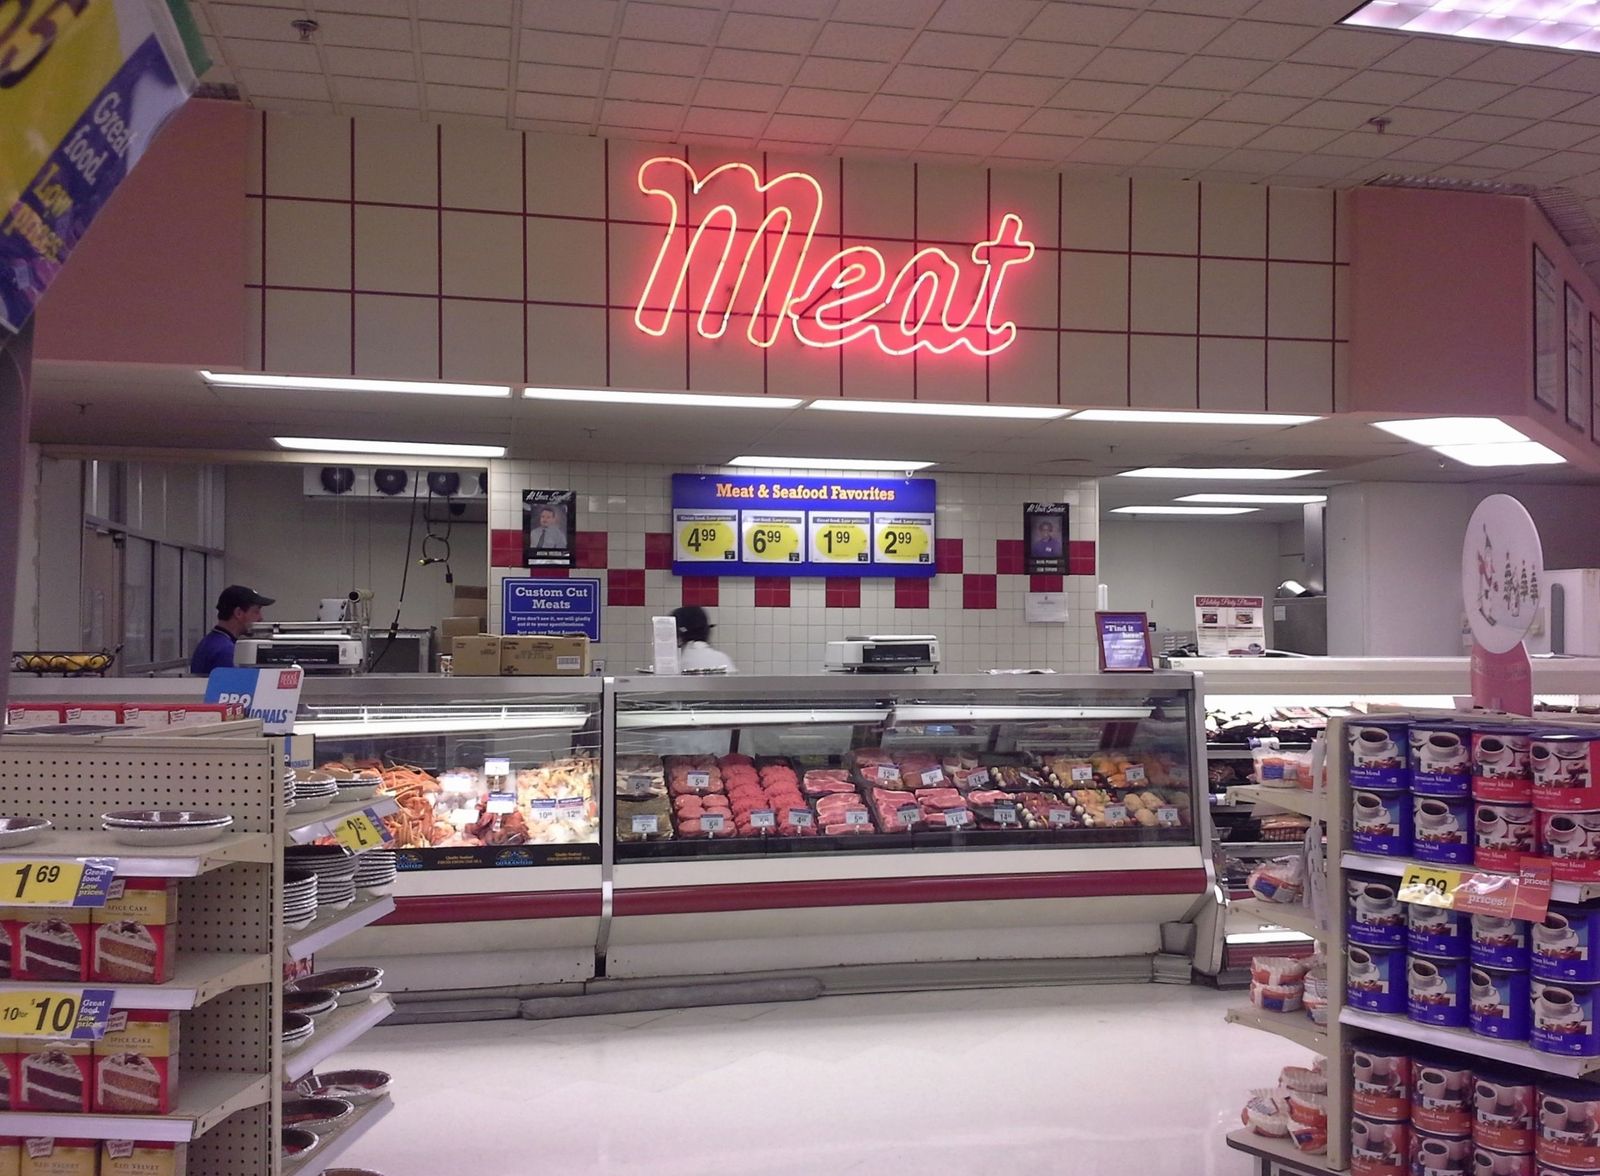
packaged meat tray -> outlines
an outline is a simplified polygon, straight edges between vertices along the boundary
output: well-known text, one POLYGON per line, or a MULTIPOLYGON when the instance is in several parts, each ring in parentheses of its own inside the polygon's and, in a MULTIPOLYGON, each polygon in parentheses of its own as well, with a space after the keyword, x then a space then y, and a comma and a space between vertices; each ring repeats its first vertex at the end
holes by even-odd
POLYGON ((818 797, 815 803, 818 824, 823 834, 830 836, 852 836, 877 832, 870 810, 859 794, 853 790, 847 793, 832 793, 818 797))
POLYGON ((973 815, 976 827, 982 830, 1008 830, 1023 827, 1021 795, 1041 795, 1010 793, 995 789, 974 789, 965 794, 965 803, 973 815))
POLYGON ((1004 764, 987 767, 990 786, 995 789, 1010 792, 1038 791, 1049 790, 1051 783, 1043 770, 1024 766, 1004 764))
POLYGON ((857 795, 856 785, 852 780, 849 770, 841 768, 835 769, 811 769, 805 773, 802 783, 802 791, 807 797, 820 798, 828 795, 839 794, 857 795))
POLYGON ((660 757, 644 755, 624 755, 617 758, 615 772, 617 797, 621 798, 638 799, 665 795, 667 791, 664 767, 660 757))
POLYGON ((1021 805, 1022 824, 1029 829, 1064 828, 1081 828, 1085 826, 1085 808, 1070 798, 1050 793, 1034 793, 1015 794, 1015 800, 1021 805))
POLYGON ((675 835, 668 802, 665 797, 653 797, 642 800, 618 799, 615 826, 616 840, 620 843, 633 843, 671 839, 675 835))
POLYGON ((873 814, 880 828, 886 832, 914 832, 927 827, 924 810, 913 792, 874 787, 870 795, 873 814))
POLYGON ((727 792, 716 757, 704 756, 673 756, 662 759, 669 794, 674 797, 685 795, 702 795, 727 792))
POLYGON ((819 826, 814 813, 802 794, 798 772, 787 760, 769 757, 756 762, 742 756, 727 756, 718 761, 731 810, 735 835, 742 837, 788 836, 793 837, 817 836, 819 826))
POLYGON ((736 836, 736 831, 731 803, 727 796, 719 793, 695 794, 691 793, 671 797, 673 826, 679 838, 694 839, 736 836))

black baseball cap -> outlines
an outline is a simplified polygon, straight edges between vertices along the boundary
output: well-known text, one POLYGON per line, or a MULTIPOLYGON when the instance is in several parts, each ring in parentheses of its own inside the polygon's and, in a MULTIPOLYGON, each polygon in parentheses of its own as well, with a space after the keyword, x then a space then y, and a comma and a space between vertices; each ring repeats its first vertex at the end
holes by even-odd
POLYGON ((698 606, 684 606, 673 610, 677 632, 681 635, 689 635, 697 633, 707 633, 714 627, 705 609, 698 606))
POLYGON ((253 589, 242 585, 232 585, 227 587, 220 593, 217 603, 217 612, 219 617, 226 618, 231 616, 235 609, 257 606, 269 606, 275 603, 274 599, 266 597, 253 589))

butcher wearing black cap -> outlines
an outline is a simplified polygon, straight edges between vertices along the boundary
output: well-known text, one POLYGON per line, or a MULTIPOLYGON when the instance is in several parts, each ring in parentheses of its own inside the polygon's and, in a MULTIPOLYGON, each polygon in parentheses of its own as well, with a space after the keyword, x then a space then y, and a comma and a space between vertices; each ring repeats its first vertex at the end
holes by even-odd
POLYGON ((696 606, 685 606, 674 610, 679 649, 680 671, 736 673, 737 668, 731 658, 710 644, 710 634, 714 626, 703 608, 696 606))
POLYGON ((199 676, 208 676, 213 669, 234 667, 235 641, 247 633, 253 625, 262 621, 262 607, 273 605, 275 601, 245 586, 233 585, 222 590, 217 602, 217 623, 210 633, 198 643, 191 657, 190 673, 199 676))

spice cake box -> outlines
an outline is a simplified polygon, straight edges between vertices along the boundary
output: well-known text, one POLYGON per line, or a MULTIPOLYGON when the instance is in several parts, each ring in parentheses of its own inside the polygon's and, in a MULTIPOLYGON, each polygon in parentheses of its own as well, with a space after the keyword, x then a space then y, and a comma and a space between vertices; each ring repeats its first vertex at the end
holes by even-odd
POLYGON ((104 907, 92 909, 92 954, 89 978, 94 981, 121 984, 161 984, 173 978, 177 938, 177 889, 172 879, 115 879, 104 907))
POLYGON ((113 1013, 104 1036, 93 1045, 95 1080, 95 1110, 102 1113, 152 1115, 169 1114, 177 1099, 179 1038, 179 1018, 176 1012, 132 1010, 113 1013))

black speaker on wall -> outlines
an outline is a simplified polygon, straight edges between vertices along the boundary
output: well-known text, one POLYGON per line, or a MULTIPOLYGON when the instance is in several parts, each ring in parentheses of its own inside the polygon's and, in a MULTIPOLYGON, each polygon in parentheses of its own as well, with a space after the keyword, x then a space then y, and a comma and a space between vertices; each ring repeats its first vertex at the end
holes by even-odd
POLYGON ((348 467, 323 467, 320 472, 319 478, 322 488, 328 493, 337 495, 349 493, 355 485, 355 471, 348 467))
POLYGON ((380 468, 373 473, 373 485, 382 494, 390 496, 398 495, 406 491, 409 480, 408 472, 400 469, 380 468))
POLYGON ((430 493, 435 496, 442 497, 451 497, 457 495, 461 489, 461 479, 458 473, 451 471, 430 471, 427 475, 427 485, 430 493))

